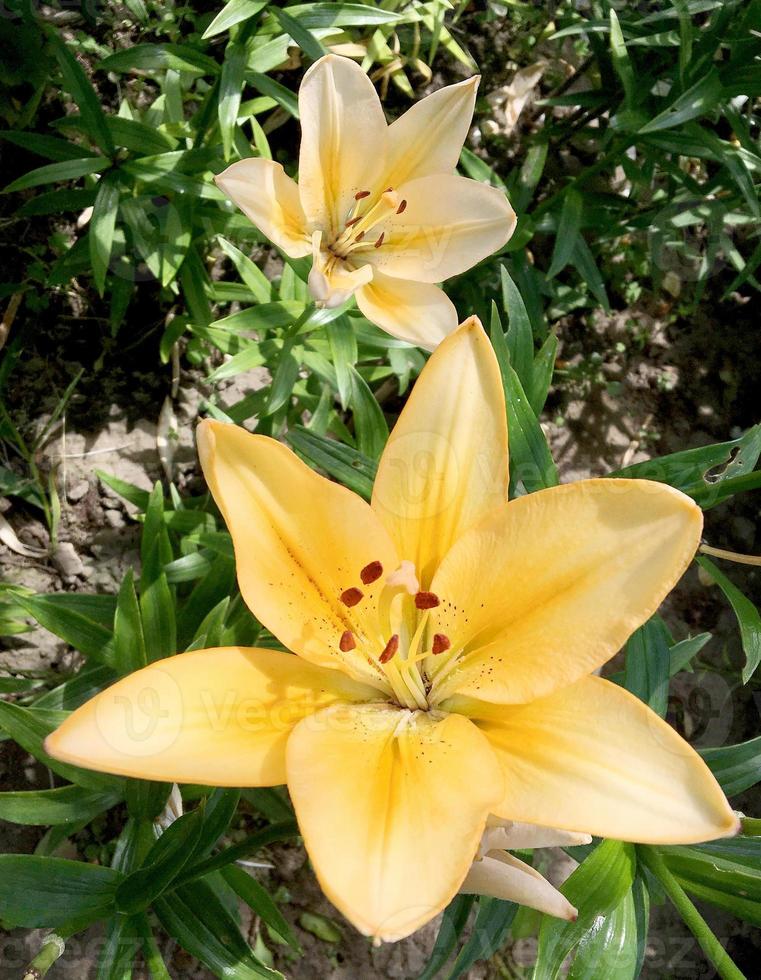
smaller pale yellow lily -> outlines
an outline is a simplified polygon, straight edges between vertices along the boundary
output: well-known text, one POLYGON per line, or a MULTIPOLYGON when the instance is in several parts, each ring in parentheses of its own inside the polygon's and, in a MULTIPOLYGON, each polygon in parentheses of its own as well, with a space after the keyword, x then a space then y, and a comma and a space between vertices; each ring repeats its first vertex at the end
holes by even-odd
POLYGON ((640 480, 587 480, 507 501, 508 461, 504 397, 497 360, 479 321, 471 319, 442 342, 422 372, 380 460, 371 504, 313 472, 282 444, 229 425, 206 421, 199 427, 199 447, 206 479, 232 533, 241 593, 257 617, 296 656, 274 650, 230 648, 195 651, 160 661, 122 680, 74 712, 46 742, 48 753, 69 763, 130 776, 218 785, 266 786, 287 783, 308 853, 327 897, 363 932, 378 939, 399 940, 427 922, 462 889, 510 897, 559 916, 573 917, 570 905, 504 848, 577 840, 576 832, 646 843, 692 843, 737 833, 739 823, 707 765, 673 729, 635 696, 594 674, 652 614, 688 565, 700 541, 702 513, 688 497, 664 485, 640 480))
POLYGON ((340 305, 353 295, 366 318, 396 337, 432 350, 457 324, 456 308, 436 284, 469 268, 504 245, 515 228, 515 215, 502 191, 454 173, 472 116, 479 77, 444 88, 419 101, 389 126, 374 87, 360 67, 347 58, 329 54, 315 63, 305 75, 298 95, 302 133, 299 163, 299 185, 286 175, 281 165, 262 158, 246 159, 232 165, 216 178, 218 185, 273 243, 293 258, 311 255, 314 261, 308 284, 315 301, 330 308, 340 305))

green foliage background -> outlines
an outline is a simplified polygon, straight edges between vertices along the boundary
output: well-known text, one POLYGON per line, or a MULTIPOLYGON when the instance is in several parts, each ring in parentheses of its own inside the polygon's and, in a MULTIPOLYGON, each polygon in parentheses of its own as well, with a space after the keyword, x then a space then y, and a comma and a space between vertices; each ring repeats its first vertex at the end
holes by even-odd
MULTIPOLYGON (((234 0, 222 6, 135 1, 82 9, 73 29, 20 0, 0 17, 0 137, 12 166, 16 147, 37 159, 4 187, 16 221, 71 221, 87 213, 71 245, 53 231, 44 247, 24 252, 14 278, 0 283, 0 300, 23 295, 44 327, 49 298, 75 281, 102 313, 101 357, 133 339, 133 318, 147 301, 159 312, 154 347, 161 364, 180 361, 207 373, 206 414, 285 439, 311 465, 368 498, 390 423, 377 392, 405 395, 426 360, 421 352, 385 335, 354 310, 316 311, 307 294, 305 262, 288 260, 274 279, 248 256, 263 238, 215 187, 211 178, 232 161, 254 155, 277 159, 295 173, 300 70, 335 45, 354 45, 395 116, 436 72, 455 79, 478 68, 468 48, 468 18, 495 31, 511 25, 516 64, 530 63, 533 45, 574 61, 574 72, 545 79, 543 124, 515 139, 496 133, 462 154, 461 171, 505 190, 520 218, 517 232, 502 252, 446 286, 463 317, 474 311, 488 325, 502 371, 510 425, 513 496, 555 484, 559 477, 539 421, 554 377, 559 317, 633 302, 643 290, 679 294, 675 315, 688 316, 719 283, 719 299, 740 292, 758 303, 761 55, 759 0, 655 0, 649 3, 530 4, 509 0, 453 5, 448 0, 286 4, 234 0), (261 365, 272 373, 269 385, 223 410, 217 385, 261 365)), ((0 632, 11 636, 31 618, 81 652, 85 666, 55 688, 14 676, 0 678, 0 731, 51 769, 55 789, 0 793, 0 819, 48 828, 33 855, 0 855, 0 919, 6 927, 49 927, 65 939, 99 921, 107 934, 97 971, 100 978, 129 978, 139 952, 155 978, 169 977, 156 937, 162 929, 219 977, 277 977, 267 947, 250 948, 239 929, 237 901, 246 902, 267 926, 270 942, 299 953, 299 942, 267 890, 234 863, 298 832, 285 792, 183 787, 187 812, 157 839, 153 828, 171 787, 74 769, 45 756, 43 738, 73 709, 116 678, 178 651, 216 645, 277 645, 247 611, 236 588, 231 541, 208 496, 188 497, 158 484, 150 494, 104 473, 101 479, 139 509, 143 526, 140 576, 127 575, 117 595, 37 594, 11 585, 0 590, 0 632), (93 825, 98 845, 79 862, 53 856, 64 840, 93 825), (234 844, 228 834, 243 799, 257 826, 234 844)), ((721 977, 742 977, 692 903, 693 897, 761 926, 761 827, 748 819, 744 838, 691 847, 645 848, 607 840, 569 851, 581 864, 562 889, 581 911, 576 924, 558 922, 496 900, 460 896, 447 911, 424 978, 463 976, 475 961, 489 959, 512 937, 538 931, 537 980, 555 978, 571 954, 570 977, 625 980, 639 975, 647 942, 650 903, 671 899, 721 977)), ((680 488, 706 509, 761 486, 761 425, 732 440, 630 466, 611 475, 644 476, 680 488)), ((710 635, 675 638, 657 615, 629 640, 624 671, 613 678, 665 715, 670 678, 689 667, 710 635)), ((13 465, 0 467, 0 493, 41 510, 55 544, 60 514, 55 477, 38 464, 47 429, 30 434, 17 425, 3 399, 0 403, 0 435, 13 465)), ((736 613, 746 661, 740 682, 751 685, 761 657, 761 618, 755 607, 709 558, 699 558, 736 613)), ((730 797, 754 786, 761 776, 761 738, 703 752, 730 797)), ((0 397, 9 391, 26 340, 23 333, 7 342, 0 363, 0 397)), ((61 950, 48 941, 33 963, 43 976, 61 950)), ((62 413, 81 379, 74 377, 58 408, 62 413)))

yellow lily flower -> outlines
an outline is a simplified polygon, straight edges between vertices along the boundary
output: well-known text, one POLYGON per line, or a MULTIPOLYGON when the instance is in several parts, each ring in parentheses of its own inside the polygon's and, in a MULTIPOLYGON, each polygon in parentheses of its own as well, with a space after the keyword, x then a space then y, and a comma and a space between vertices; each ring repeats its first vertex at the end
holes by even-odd
POLYGON ((740 825, 715 779, 699 756, 669 725, 629 692, 594 674, 653 613, 684 571, 699 544, 703 516, 697 506, 677 490, 646 480, 591 479, 508 500, 508 454, 503 391, 496 357, 478 320, 472 317, 439 346, 422 372, 381 458, 371 504, 314 472, 278 441, 210 420, 199 425, 198 441, 205 476, 233 537, 240 590, 257 617, 296 656, 275 650, 230 648, 195 651, 157 662, 120 681, 74 712, 46 742, 47 752, 64 762, 130 776, 228 786, 288 785, 305 845, 326 895, 357 928, 376 939, 397 940, 429 921, 462 888, 512 894, 555 914, 573 915, 569 905, 542 892, 533 872, 491 853, 527 836, 524 824, 653 844, 691 843, 735 834, 740 825), (508 822, 518 837, 493 835, 508 822))
POLYGON ((394 336, 431 350, 458 325, 455 307, 436 284, 468 269, 507 243, 515 227, 515 215, 502 191, 454 173, 473 113, 479 77, 443 88, 417 103, 389 126, 386 122, 381 103, 367 75, 352 60, 332 54, 319 59, 305 74, 298 96, 302 130, 298 186, 276 162, 258 157, 234 163, 215 179, 218 185, 274 244, 290 257, 314 256, 308 285, 315 300, 328 307, 339 306, 353 295, 366 318, 394 336))

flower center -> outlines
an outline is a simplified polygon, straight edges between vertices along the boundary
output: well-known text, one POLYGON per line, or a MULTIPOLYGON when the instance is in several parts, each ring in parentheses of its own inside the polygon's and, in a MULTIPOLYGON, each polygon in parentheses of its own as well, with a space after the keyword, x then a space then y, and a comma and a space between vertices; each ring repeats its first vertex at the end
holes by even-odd
POLYGON ((359 572, 360 585, 348 586, 340 595, 340 600, 348 609, 371 603, 374 614, 362 621, 373 623, 373 630, 345 630, 337 639, 338 648, 344 653, 357 649, 390 690, 393 701, 401 707, 419 710, 428 710, 434 707, 434 700, 430 697, 433 684, 432 659, 450 650, 451 642, 445 634, 434 632, 429 621, 431 611, 440 605, 441 599, 433 592, 421 590, 413 563, 405 560, 398 569, 386 575, 380 561, 372 561, 359 572))
POLYGON ((376 235, 371 233, 392 214, 401 214, 407 208, 407 201, 403 199, 391 188, 387 188, 374 203, 370 203, 372 198, 371 191, 360 191, 355 196, 355 204, 348 216, 343 227, 338 230, 334 237, 327 245, 327 249, 336 259, 345 260, 351 255, 360 252, 368 252, 383 246, 385 238, 385 230, 376 235))

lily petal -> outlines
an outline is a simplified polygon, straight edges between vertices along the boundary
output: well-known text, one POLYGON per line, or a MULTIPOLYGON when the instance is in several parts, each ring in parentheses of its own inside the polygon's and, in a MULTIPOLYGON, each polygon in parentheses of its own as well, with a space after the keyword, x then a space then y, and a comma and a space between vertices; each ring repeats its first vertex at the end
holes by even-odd
POLYGON ((433 717, 430 713, 401 710, 387 705, 361 706, 336 705, 299 724, 289 739, 287 751, 288 784, 305 844, 324 892, 333 904, 363 933, 389 942, 404 938, 440 912, 456 894, 474 858, 491 802, 502 794, 501 774, 485 739, 469 720, 455 715, 433 717))
POLYGON ((327 55, 316 62, 305 74, 298 96, 302 135, 299 162, 299 187, 302 204, 308 220, 314 228, 335 232, 342 226, 354 204, 355 195, 364 191, 374 191, 385 167, 387 140, 387 124, 377 93, 364 71, 350 59, 335 55, 327 55))
POLYGON ((459 708, 477 722, 499 758, 505 775, 505 796, 493 812, 503 818, 570 829, 582 826, 594 835, 639 843, 662 844, 694 843, 737 834, 740 825, 715 778, 698 754, 662 719, 624 688, 592 675, 545 698, 523 705, 498 705, 462 698, 459 708))
POLYGON ((397 279, 384 275, 376 270, 371 282, 359 288, 356 294, 357 305, 366 318, 393 336, 428 350, 434 350, 443 339, 457 328, 457 312, 452 302, 438 286, 397 279))
POLYGON ((490 815, 482 840, 480 850, 483 855, 493 850, 515 850, 557 847, 577 846, 591 843, 592 837, 587 833, 574 832, 498 818, 490 815))
POLYGON ((372 506, 392 535, 400 556, 415 563, 422 588, 427 589, 437 565, 462 533, 506 502, 508 485, 507 431, 503 388, 496 359, 478 318, 472 317, 440 344, 424 368, 391 435, 382 455, 373 491, 372 506))
POLYGON ((434 661, 436 695, 443 698, 456 692, 503 703, 527 702, 567 685, 604 664, 653 613, 684 572, 699 544, 703 518, 700 510, 684 493, 651 481, 603 479, 580 481, 519 497, 461 538, 447 555, 430 587, 443 599, 456 600, 458 609, 443 604, 435 613, 436 629, 450 637, 453 651, 464 650, 460 660, 434 661))
POLYGON ((369 599, 371 588, 382 588, 382 580, 369 587, 361 586, 360 571, 371 562, 379 561, 384 569, 393 570, 399 564, 392 542, 370 507, 353 492, 316 474, 282 444, 268 437, 253 435, 236 426, 204 420, 197 432, 199 453, 206 480, 232 534, 240 592, 256 616, 288 649, 321 666, 341 668, 360 681, 377 682, 386 690, 380 671, 370 666, 358 648, 343 652, 338 646, 344 633, 368 637, 381 651, 387 641, 380 634, 375 602, 369 599), (359 586, 368 597, 351 608, 340 600, 344 591, 359 586))
POLYGON ((456 168, 472 119, 480 76, 475 76, 462 82, 442 88, 416 103, 391 124, 388 130, 388 161, 383 183, 384 187, 398 187, 410 180, 437 173, 452 173, 456 168))
POLYGON ((281 164, 262 158, 240 160, 233 164, 215 178, 217 185, 270 241, 292 258, 299 258, 311 253, 311 245, 307 231, 306 217, 302 208, 297 184, 285 172, 281 164))
POLYGON ((578 912, 557 889, 532 867, 507 853, 496 852, 474 863, 460 890, 463 894, 477 894, 513 902, 571 922, 576 920, 578 912))
POLYGON ((161 660, 124 678, 77 709, 45 742, 46 751, 53 757, 77 766, 138 778, 228 786, 269 786, 285 783, 285 747, 290 732, 301 719, 336 701, 369 700, 378 695, 374 689, 354 682, 339 671, 318 668, 293 655, 266 649, 230 647, 195 651, 161 660))
POLYGON ((382 225, 383 245, 364 254, 364 258, 382 272, 395 277, 421 282, 437 283, 463 272, 501 248, 513 234, 516 221, 515 214, 503 192, 480 182, 460 176, 439 174, 412 180, 395 189, 398 197, 406 203, 403 210, 388 217, 382 225))

